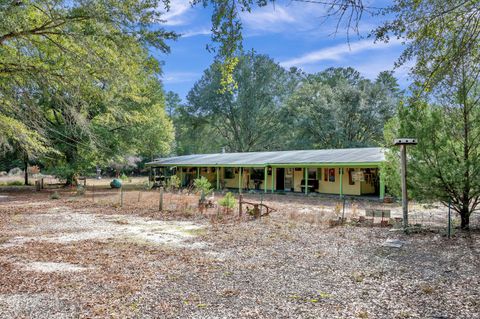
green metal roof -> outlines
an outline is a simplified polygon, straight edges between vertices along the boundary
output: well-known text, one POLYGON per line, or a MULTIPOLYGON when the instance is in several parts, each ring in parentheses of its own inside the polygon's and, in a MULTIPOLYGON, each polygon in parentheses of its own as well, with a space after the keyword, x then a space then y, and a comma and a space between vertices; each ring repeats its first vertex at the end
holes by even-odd
POLYGON ((347 164, 352 165, 365 165, 378 164, 385 160, 384 151, 382 148, 371 147, 371 148, 328 149, 320 150, 277 151, 261 152, 226 153, 204 154, 197 154, 156 159, 156 160, 146 164, 149 166, 188 166, 192 167, 201 166, 248 167, 259 167, 285 165, 285 166, 298 165, 312 166, 313 165, 323 166, 329 164, 342 166, 347 164))

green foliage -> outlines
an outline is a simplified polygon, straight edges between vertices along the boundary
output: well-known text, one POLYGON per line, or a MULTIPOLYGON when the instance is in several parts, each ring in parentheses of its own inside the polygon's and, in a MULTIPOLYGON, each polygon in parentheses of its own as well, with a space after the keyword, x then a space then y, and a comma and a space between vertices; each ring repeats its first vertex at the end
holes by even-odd
MULTIPOLYGON (((399 110, 397 118, 388 123, 385 133, 386 143, 391 144, 393 137, 416 137, 419 141, 419 145, 408 148, 408 184, 410 195, 416 199, 441 201, 446 205, 450 201, 453 207, 460 215, 462 219, 462 228, 468 228, 469 218, 472 212, 476 210, 480 201, 480 145, 477 140, 480 135, 480 89, 479 74, 473 65, 467 65, 460 72, 456 70, 445 81, 445 85, 439 86, 435 89, 436 102, 430 104, 425 101, 413 101, 412 105, 402 106, 399 110)), ((384 165, 387 176, 387 185, 392 193, 399 194, 398 149, 392 146, 386 156, 387 161, 384 165)))
POLYGON ((86 191, 86 188, 82 185, 77 185, 76 190, 76 196, 84 196, 86 191))
POLYGON ((165 115, 163 92, 158 79, 159 65, 147 52, 147 45, 168 52, 164 40, 176 37, 173 33, 164 31, 157 23, 160 14, 157 8, 163 5, 162 1, 88 1, 41 1, 13 2, 1 6, 0 16, 0 130, 7 133, 0 135, 0 144, 4 148, 15 149, 19 156, 38 157, 47 167, 69 166, 72 175, 66 178, 68 184, 74 180, 73 176, 91 168, 95 164, 103 164, 123 153, 138 153, 153 157, 168 151, 173 135, 172 123, 165 115))
POLYGON ((213 190, 213 189, 210 182, 203 176, 202 177, 194 180, 194 186, 196 191, 201 194, 201 199, 203 200, 205 196, 209 195, 213 190))
POLYGON ((284 101, 295 88, 299 75, 296 71, 287 71, 265 55, 259 55, 252 52, 240 57, 238 65, 233 74, 234 79, 239 85, 232 91, 222 91, 222 71, 219 64, 213 64, 204 73, 203 78, 196 83, 187 96, 188 104, 181 111, 176 121, 179 147, 178 153, 191 152, 219 151, 220 147, 225 146, 231 151, 250 151, 281 148, 283 144, 278 137, 282 132, 284 125, 282 121, 282 110, 284 101), (209 138, 199 139, 199 135, 209 138), (198 144, 203 148, 198 150, 198 144))
POLYGON ((57 200, 61 198, 60 194, 56 191, 54 192, 50 195, 50 199, 55 200, 57 200))
POLYGON ((414 86, 416 95, 420 95, 425 93, 430 94, 435 87, 441 84, 452 70, 461 69, 464 60, 474 61, 478 65, 480 61, 480 53, 477 46, 480 41, 480 31, 478 27, 480 20, 480 7, 477 0, 397 0, 394 5, 390 6, 383 12, 393 18, 389 19, 381 26, 374 30, 374 34, 378 40, 382 41, 394 38, 401 38, 405 40, 406 47, 397 64, 403 64, 410 60, 415 62, 411 73, 415 81, 414 86))
POLYGON ((179 177, 175 175, 173 175, 168 178, 168 182, 167 187, 170 189, 178 189, 180 186, 180 182, 181 182, 179 177))
POLYGON ((386 121, 394 115, 395 109, 401 97, 396 79, 388 72, 381 72, 375 82, 363 78, 358 72, 351 68, 332 68, 319 73, 310 75, 288 100, 285 122, 290 123, 289 136, 290 148, 294 149, 313 148, 337 148, 375 146, 381 143, 383 139, 383 127, 386 121))
POLYGON ((120 180, 123 182, 125 182, 129 180, 129 177, 124 173, 123 172, 120 176, 120 180))
POLYGON ((228 209, 233 209, 236 205, 236 200, 234 196, 231 192, 227 192, 223 198, 217 201, 219 205, 228 209))
POLYGON ((0 186, 22 186, 25 184, 21 181, 15 180, 17 181, 12 181, 0 183, 0 186))

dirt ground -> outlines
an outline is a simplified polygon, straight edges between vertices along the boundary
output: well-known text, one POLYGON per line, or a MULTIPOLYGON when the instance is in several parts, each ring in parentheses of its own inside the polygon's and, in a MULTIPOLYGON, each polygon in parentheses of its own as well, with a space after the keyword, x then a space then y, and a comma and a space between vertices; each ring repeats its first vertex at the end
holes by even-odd
MULTIPOLYGON (((456 232, 451 240, 441 232, 426 231, 406 236, 389 228, 352 226, 328 227, 328 220, 341 211, 338 201, 334 199, 285 195, 272 196, 244 195, 247 200, 264 202, 278 210, 269 216, 254 220, 248 218, 238 219, 235 213, 225 214, 218 208, 212 208, 201 215, 196 208, 198 196, 185 194, 164 194, 163 211, 159 212, 159 192, 127 191, 123 193, 98 187, 82 195, 73 190, 58 190, 61 199, 51 199, 53 189, 37 193, 30 190, 0 191, 0 318, 307 318, 480 318, 480 235, 478 231, 456 232), (386 240, 398 240, 402 247, 396 248, 385 246, 386 240)), ((358 200, 349 205, 346 215, 361 214, 367 208, 390 209, 396 213, 398 206, 358 200)))

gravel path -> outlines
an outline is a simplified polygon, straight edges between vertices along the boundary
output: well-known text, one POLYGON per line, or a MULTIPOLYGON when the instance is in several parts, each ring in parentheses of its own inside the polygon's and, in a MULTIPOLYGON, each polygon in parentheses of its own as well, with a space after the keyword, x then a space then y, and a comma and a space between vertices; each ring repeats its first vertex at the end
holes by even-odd
POLYGON ((425 233, 406 236, 384 228, 346 227, 327 228, 323 225, 294 218, 281 211, 261 220, 239 222, 228 219, 210 224, 208 218, 195 215, 190 220, 174 221, 172 214, 165 220, 153 214, 148 218, 117 209, 86 207, 66 201, 45 202, 41 205, 0 207, 0 304, 0 318, 228 318, 480 318, 480 249, 478 232, 460 233, 450 240, 436 233, 425 233), (388 238, 406 242, 400 249, 382 246, 388 238), (153 236, 172 236, 179 241, 172 245, 168 241, 148 240, 153 236))

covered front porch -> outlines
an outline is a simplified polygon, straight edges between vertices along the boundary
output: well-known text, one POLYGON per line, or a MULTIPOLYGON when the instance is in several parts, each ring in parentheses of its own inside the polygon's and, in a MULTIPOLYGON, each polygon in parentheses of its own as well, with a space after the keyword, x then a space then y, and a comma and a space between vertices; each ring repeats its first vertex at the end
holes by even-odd
POLYGON ((206 177, 217 190, 228 189, 240 192, 252 191, 268 193, 282 193, 287 192, 309 194, 316 193, 360 196, 365 195, 378 197, 383 200, 385 193, 385 185, 378 166, 371 163, 330 163, 332 164, 302 166, 293 164, 237 166, 224 165, 220 166, 172 166, 152 167, 154 179, 161 175, 166 179, 175 174, 180 180, 181 187, 191 187, 195 178, 206 177))

